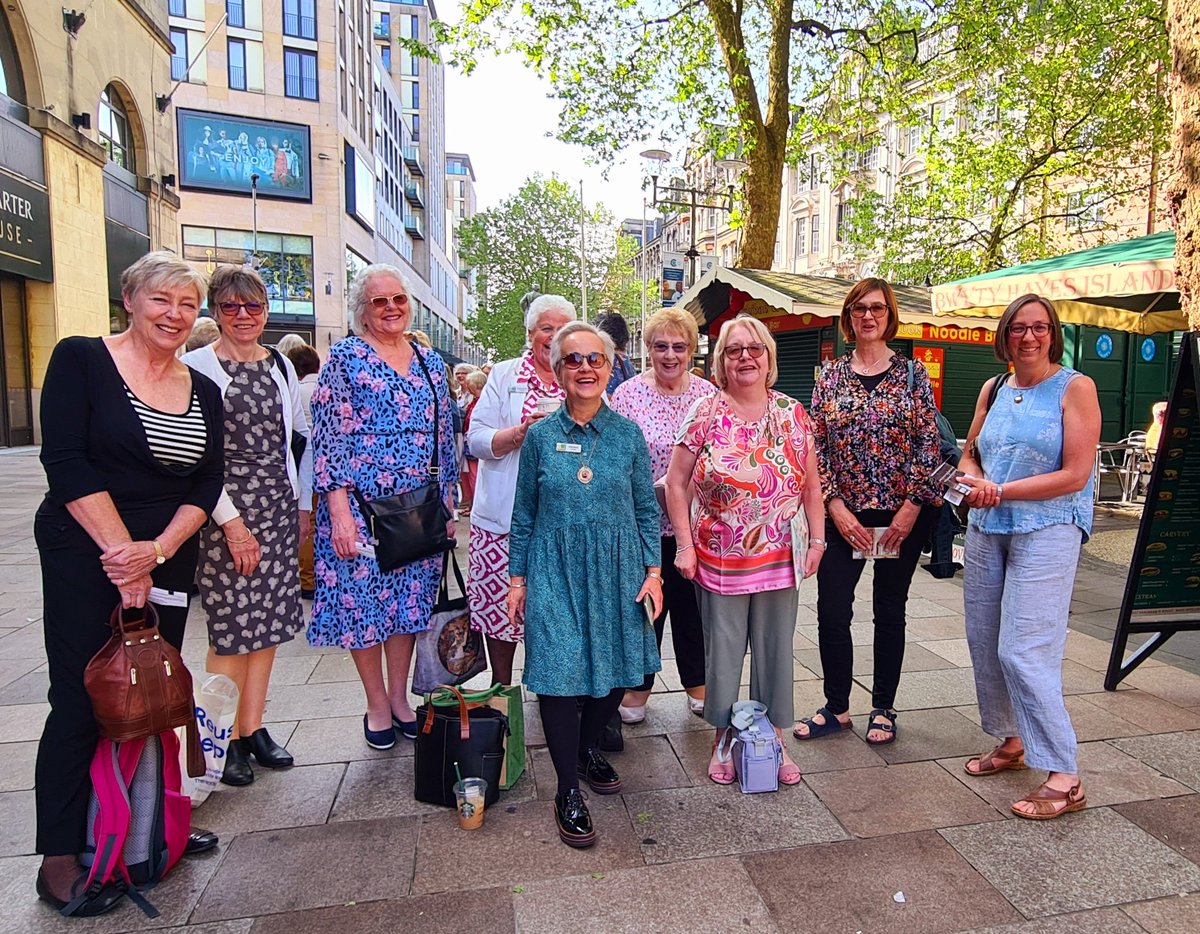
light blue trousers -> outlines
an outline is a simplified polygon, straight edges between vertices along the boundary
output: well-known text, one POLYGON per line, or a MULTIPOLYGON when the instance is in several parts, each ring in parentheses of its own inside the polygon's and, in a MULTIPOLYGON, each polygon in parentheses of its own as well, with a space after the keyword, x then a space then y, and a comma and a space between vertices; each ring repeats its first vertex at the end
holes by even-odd
POLYGON ((966 544, 964 595, 967 637, 974 670, 982 728, 993 737, 1020 736, 1024 745, 1026 762, 1032 768, 1076 774, 1076 736, 1066 710, 1062 690, 1062 668, 1070 603, 1083 532, 1074 525, 1059 524, 1029 533, 987 534, 969 528, 966 544))

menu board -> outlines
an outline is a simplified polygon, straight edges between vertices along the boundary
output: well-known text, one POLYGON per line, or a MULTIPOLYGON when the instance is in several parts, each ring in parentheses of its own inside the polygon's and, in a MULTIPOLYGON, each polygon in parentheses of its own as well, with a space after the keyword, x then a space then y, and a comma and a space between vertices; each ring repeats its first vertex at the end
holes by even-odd
POLYGON ((1105 688, 1114 691, 1122 679, 1176 632, 1200 629, 1200 409, 1196 390, 1200 387, 1200 333, 1190 333, 1184 336, 1157 454, 1154 463, 1106 675, 1105 688), (1152 633, 1151 637, 1126 660, 1125 649, 1131 633, 1152 633))

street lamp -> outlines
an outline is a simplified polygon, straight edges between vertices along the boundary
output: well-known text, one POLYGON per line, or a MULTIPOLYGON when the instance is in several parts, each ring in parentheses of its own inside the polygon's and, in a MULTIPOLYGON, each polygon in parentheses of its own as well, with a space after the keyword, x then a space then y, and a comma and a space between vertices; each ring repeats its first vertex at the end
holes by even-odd
MULTIPOLYGON (((732 212, 734 199, 734 185, 728 185, 723 194, 715 190, 698 189, 672 182, 660 190, 658 186, 658 178, 664 166, 671 159, 671 153, 662 149, 649 149, 640 153, 641 157, 647 160, 651 167, 652 197, 649 203, 653 207, 661 205, 689 209, 690 246, 686 254, 689 264, 689 286, 695 282, 695 260, 700 254, 696 247, 696 211, 698 207, 732 212)), ((740 162, 740 160, 721 160, 725 162, 740 162)))

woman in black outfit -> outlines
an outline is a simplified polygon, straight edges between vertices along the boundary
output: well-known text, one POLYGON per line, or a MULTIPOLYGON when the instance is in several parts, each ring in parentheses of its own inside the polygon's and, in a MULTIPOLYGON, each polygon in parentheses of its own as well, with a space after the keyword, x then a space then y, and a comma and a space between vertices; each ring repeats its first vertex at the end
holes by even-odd
MULTIPOLYGON (((77 860, 85 844, 85 829, 91 786, 88 769, 99 737, 83 679, 84 667, 110 637, 109 618, 115 604, 129 609, 155 601, 164 638, 181 648, 187 610, 186 597, 197 565, 198 531, 215 505, 223 482, 222 402, 217 386, 175 359, 201 307, 204 277, 170 253, 158 252, 147 254, 122 274, 122 293, 130 324, 125 333, 107 338, 68 337, 57 345, 49 362, 41 398, 42 460, 50 488, 36 515, 34 531, 41 563, 50 710, 39 746, 36 767, 37 851, 44 856, 37 880, 38 897, 59 908, 81 892, 86 877, 77 860), (183 606, 167 605, 151 587, 181 595, 183 606)), ((77 915, 97 915, 115 905, 121 894, 109 886, 78 909, 77 915)), ((209 848, 216 837, 193 833, 188 851, 209 848)))

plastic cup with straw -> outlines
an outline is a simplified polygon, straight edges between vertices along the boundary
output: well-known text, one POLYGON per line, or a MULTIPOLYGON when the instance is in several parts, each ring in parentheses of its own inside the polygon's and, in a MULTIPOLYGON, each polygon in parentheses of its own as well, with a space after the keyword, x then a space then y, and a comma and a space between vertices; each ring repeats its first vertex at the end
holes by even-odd
POLYGON ((486 779, 478 778, 463 778, 459 764, 456 760, 453 766, 458 780, 453 787, 456 798, 459 824, 461 829, 468 830, 478 829, 483 823, 487 785, 486 779))

